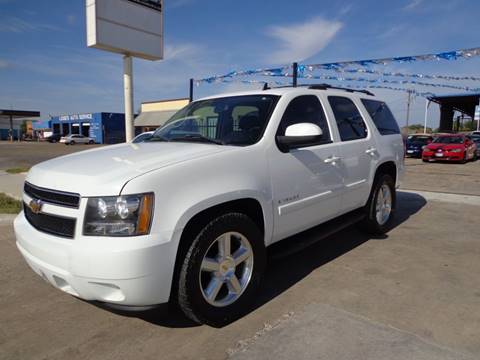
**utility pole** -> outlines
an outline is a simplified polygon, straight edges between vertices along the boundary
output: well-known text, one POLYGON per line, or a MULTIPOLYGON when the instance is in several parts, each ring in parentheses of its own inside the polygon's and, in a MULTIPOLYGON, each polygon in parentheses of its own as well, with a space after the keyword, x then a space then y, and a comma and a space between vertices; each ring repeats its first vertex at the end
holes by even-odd
POLYGON ((409 129, 410 111, 410 108, 412 100, 412 96, 413 90, 409 89, 407 91, 408 96, 407 101, 407 106, 406 123, 406 131, 408 135, 409 129))

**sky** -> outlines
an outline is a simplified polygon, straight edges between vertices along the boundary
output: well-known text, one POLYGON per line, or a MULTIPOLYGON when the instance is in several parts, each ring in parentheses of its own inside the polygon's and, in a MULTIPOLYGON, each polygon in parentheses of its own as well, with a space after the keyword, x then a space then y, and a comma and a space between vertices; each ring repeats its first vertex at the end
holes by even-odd
MULTIPOLYGON (((188 97, 188 81, 236 70, 252 69, 284 65, 296 61, 306 64, 412 55, 439 52, 480 46, 479 33, 480 0, 366 0, 360 1, 288 0, 164 0, 165 60, 153 62, 139 59, 134 59, 134 75, 135 109, 140 109, 140 102, 183 97, 188 97)), ((43 120, 54 115, 97 112, 123 112, 123 69, 122 56, 86 47, 85 0, 0 0, 0 108, 10 108, 41 111, 43 120)), ((480 75, 480 59, 392 65, 380 70, 449 75, 480 75)), ((371 90, 377 95, 387 101, 401 126, 405 123, 407 93, 388 90, 371 90)), ((258 85, 232 84, 203 84, 195 88, 195 97, 249 88, 258 88, 258 85)), ((409 123, 423 123, 425 100, 417 96, 413 101, 409 123)), ((417 87, 419 91, 429 91, 438 94, 458 93, 462 91, 441 88, 417 87)), ((434 104, 429 111, 429 125, 438 126, 438 109, 434 104)), ((476 82, 448 82, 455 85, 480 87, 476 82)), ((342 86, 341 82, 331 83, 342 86)))

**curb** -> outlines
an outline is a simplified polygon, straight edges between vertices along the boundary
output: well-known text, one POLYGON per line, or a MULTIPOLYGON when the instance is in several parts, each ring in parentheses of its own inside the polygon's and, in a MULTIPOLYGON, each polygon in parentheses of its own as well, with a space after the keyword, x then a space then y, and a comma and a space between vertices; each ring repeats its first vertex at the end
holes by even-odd
POLYGON ((2 224, 9 223, 13 223, 14 220, 17 215, 18 214, 0 214, 0 225, 2 224))

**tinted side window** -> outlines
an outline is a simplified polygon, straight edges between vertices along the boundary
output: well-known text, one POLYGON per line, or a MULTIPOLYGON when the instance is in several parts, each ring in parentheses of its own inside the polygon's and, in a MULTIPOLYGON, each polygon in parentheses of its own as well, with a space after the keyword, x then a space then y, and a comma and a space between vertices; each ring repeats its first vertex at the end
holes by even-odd
POLYGON ((382 135, 400 134, 400 130, 396 121, 393 115, 388 107, 384 102, 366 99, 361 100, 367 110, 380 133, 382 135))
POLYGON ((318 125, 322 130, 323 134, 322 139, 322 143, 327 142, 331 140, 327 121, 321 104, 317 96, 311 95, 304 95, 293 99, 287 107, 281 121, 277 134, 283 136, 288 126, 300 123, 312 123, 318 125))
POLYGON ((367 136, 368 131, 365 123, 355 104, 349 99, 345 97, 331 96, 328 99, 333 111, 336 120, 340 135, 342 141, 346 141, 364 138, 367 136))

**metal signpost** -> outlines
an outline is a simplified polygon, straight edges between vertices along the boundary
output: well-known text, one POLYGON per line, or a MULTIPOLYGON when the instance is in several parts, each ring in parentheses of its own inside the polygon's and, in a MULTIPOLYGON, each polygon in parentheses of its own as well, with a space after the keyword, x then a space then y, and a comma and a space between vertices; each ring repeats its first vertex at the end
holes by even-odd
POLYGON ((133 81, 132 56, 152 61, 163 59, 163 0, 86 0, 87 34, 87 46, 124 55, 124 86, 125 108, 125 125, 126 141, 130 141, 134 137, 133 106, 133 81))
POLYGON ((474 121, 476 121, 477 122, 476 131, 480 131, 480 104, 475 106, 474 121))

